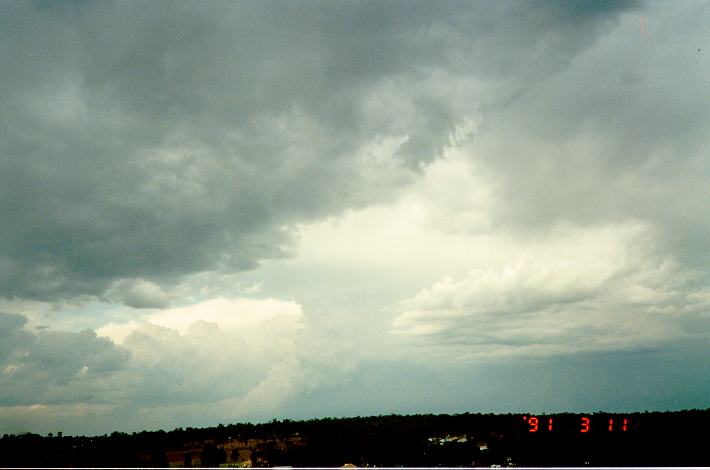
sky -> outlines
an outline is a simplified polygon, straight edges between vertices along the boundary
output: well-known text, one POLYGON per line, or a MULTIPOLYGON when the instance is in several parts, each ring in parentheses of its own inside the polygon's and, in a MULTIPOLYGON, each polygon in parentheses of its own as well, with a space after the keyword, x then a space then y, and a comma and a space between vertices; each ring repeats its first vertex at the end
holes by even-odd
POLYGON ((710 407, 710 43, 710 2, 520 1, 159 1, 15 1, 0 5, 0 431, 89 435, 240 422, 400 413, 660 411, 710 407))

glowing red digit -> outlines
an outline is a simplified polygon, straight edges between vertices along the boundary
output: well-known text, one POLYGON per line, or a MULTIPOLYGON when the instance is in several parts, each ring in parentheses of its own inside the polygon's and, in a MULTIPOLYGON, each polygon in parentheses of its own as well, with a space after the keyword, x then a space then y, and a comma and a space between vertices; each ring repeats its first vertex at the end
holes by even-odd
POLYGON ((613 428, 613 419, 609 419, 609 423, 608 430, 610 432, 612 432, 613 428))
POLYGON ((627 419, 625 419, 623 420, 622 431, 625 432, 627 431, 627 423, 628 425, 627 419))
POLYGON ((538 427, 539 421, 537 417, 531 417, 527 420, 530 426, 529 432, 536 432, 538 431, 538 427))
POLYGON ((590 419, 587 417, 582 417, 581 420, 582 421, 581 426, 580 432, 584 433, 589 432, 590 426, 590 419))
POLYGON ((553 419, 551 418, 549 418, 548 423, 548 430, 551 431, 553 430, 553 419))

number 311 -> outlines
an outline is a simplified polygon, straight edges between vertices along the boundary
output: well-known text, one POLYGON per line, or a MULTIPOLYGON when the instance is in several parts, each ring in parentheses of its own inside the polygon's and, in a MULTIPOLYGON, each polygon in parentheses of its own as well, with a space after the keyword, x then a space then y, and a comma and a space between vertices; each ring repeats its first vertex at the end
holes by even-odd
MULTIPOLYGON (((539 432, 541 423, 539 417, 531 416, 529 419, 527 416, 523 416, 523 420, 527 421, 529 427, 528 432, 539 432)), ((590 431, 591 425, 591 421, 589 417, 581 417, 580 427, 579 432, 586 433, 590 431)), ((547 418, 547 431, 553 431, 553 418, 547 418)), ((607 428, 608 432, 612 432, 614 428, 614 419, 610 418, 608 421, 608 426, 607 428)), ((628 421, 625 417, 622 422, 621 430, 626 433, 628 426, 628 421)))

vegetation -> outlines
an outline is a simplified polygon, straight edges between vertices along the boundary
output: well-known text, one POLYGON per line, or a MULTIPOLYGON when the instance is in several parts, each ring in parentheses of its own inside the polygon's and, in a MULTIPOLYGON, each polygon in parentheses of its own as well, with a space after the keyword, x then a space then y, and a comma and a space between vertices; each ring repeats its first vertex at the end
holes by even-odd
MULTIPOLYGON (((396 415, 300 421, 285 420, 259 424, 233 424, 201 429, 193 428, 127 434, 116 432, 109 435, 91 437, 55 435, 41 436, 36 434, 6 435, 0 439, 0 467, 83 467, 282 466, 322 466, 337 467, 350 463, 360 466, 492 466, 702 466, 710 464, 710 458, 704 447, 708 441, 709 410, 691 410, 678 412, 625 413, 632 425, 624 432, 617 426, 612 433, 599 425, 594 432, 582 433, 564 424, 575 423, 581 416, 576 414, 547 415, 538 419, 545 424, 552 417, 557 428, 552 433, 545 429, 532 433, 522 414, 396 415)), ((588 416, 597 422, 607 422, 611 415, 596 413, 588 416)))

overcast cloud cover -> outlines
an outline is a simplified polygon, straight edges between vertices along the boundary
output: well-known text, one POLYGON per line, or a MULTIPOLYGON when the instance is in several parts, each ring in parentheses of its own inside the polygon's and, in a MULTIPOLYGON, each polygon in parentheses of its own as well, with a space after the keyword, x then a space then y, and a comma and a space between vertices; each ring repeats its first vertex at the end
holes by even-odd
POLYGON ((710 407, 710 153, 710 33, 707 1, 637 2, 547 1, 481 2, 248 2, 3 2, 0 11, 0 432, 58 432, 87 434, 282 418, 421 412, 659 410, 710 407))

